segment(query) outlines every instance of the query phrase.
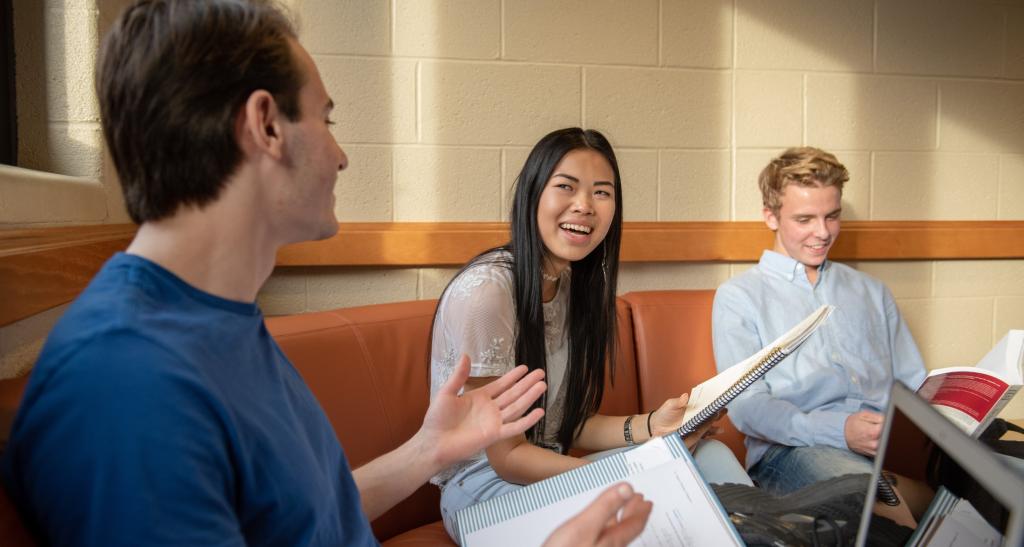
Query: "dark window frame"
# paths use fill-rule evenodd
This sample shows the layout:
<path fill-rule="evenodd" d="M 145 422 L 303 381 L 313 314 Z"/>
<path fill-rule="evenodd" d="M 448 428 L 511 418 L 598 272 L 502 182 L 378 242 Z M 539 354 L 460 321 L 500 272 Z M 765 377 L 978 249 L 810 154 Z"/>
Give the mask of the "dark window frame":
<path fill-rule="evenodd" d="M 17 165 L 17 128 L 15 82 L 15 60 L 13 22 L 13 0 L 0 0 L 0 164 Z"/>

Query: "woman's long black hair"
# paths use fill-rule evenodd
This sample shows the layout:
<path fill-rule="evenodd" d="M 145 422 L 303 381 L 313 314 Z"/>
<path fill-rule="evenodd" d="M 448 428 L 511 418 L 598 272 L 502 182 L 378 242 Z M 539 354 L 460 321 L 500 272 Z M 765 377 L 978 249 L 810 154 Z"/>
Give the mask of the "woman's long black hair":
<path fill-rule="evenodd" d="M 610 143 L 599 131 L 568 128 L 549 133 L 533 147 L 516 181 L 511 216 L 511 241 L 505 245 L 483 252 L 468 263 L 463 270 L 479 263 L 497 263 L 512 270 L 516 319 L 515 363 L 525 363 L 529 368 L 547 370 L 542 297 L 542 270 L 546 251 L 537 224 L 537 211 L 541 195 L 559 162 L 571 151 L 582 149 L 595 150 L 607 160 L 614 174 L 615 213 L 605 239 L 587 257 L 572 263 L 568 313 L 568 361 L 564 383 L 566 390 L 563 419 L 557 437 L 564 454 L 581 431 L 586 420 L 596 413 L 603 395 L 606 365 L 614 374 L 617 347 L 616 322 L 616 288 L 622 225 L 622 194 L 618 164 Z M 544 435 L 543 420 L 526 433 L 532 442 L 540 443 Z M 543 407 L 546 397 L 556 397 L 557 393 L 548 393 L 533 406 Z"/>

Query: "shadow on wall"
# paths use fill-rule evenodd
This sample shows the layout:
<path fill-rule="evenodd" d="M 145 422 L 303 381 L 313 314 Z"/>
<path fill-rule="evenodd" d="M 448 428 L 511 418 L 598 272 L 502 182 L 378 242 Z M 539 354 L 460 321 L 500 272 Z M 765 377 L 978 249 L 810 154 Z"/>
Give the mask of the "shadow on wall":
<path fill-rule="evenodd" d="M 854 218 L 882 220 L 993 220 L 1007 217 L 1009 206 L 1000 200 L 1000 154 L 1024 154 L 1024 66 L 1014 66 L 1010 49 L 1015 12 L 1010 6 L 984 2 L 966 3 L 951 0 L 906 2 L 855 1 L 835 5 L 789 0 L 769 3 L 737 0 L 738 69 L 754 66 L 798 71 L 804 80 L 803 142 L 833 150 L 851 167 L 853 178 L 849 194 Z M 769 48 L 742 48 L 742 44 L 769 44 Z"/>

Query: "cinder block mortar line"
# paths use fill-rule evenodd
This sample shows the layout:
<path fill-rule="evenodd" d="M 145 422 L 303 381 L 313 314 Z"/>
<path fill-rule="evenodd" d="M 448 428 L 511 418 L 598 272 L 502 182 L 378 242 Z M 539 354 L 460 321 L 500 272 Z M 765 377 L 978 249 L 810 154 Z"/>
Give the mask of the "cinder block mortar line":
<path fill-rule="evenodd" d="M 500 220 L 502 217 L 502 211 L 505 200 L 505 196 L 507 180 L 507 156 L 505 148 L 501 148 L 499 155 L 499 178 L 500 176 L 499 185 L 498 216 Z"/>
<path fill-rule="evenodd" d="M 999 154 L 998 157 L 996 171 L 997 190 L 996 209 L 996 220 L 1002 220 L 1001 215 L 1003 197 L 1002 170 L 1002 166 L 1005 154 Z"/>
<path fill-rule="evenodd" d="M 802 108 L 801 117 L 801 143 L 805 146 L 807 145 L 808 131 L 808 94 L 807 90 L 808 86 L 808 76 L 805 72 L 802 76 L 801 95 L 801 104 Z"/>
<path fill-rule="evenodd" d="M 302 307 L 304 311 L 309 311 L 309 276 L 306 272 L 302 274 L 303 292 L 303 298 Z"/>
<path fill-rule="evenodd" d="M 929 293 L 931 299 L 937 298 L 936 284 L 937 276 L 937 270 L 935 261 L 930 261 L 930 267 L 929 271 L 930 275 L 930 288 Z"/>
<path fill-rule="evenodd" d="M 422 62 L 417 62 L 415 69 L 414 85 L 415 87 L 414 93 L 415 109 L 415 130 L 417 143 L 423 141 L 422 129 L 423 127 L 422 118 L 423 114 L 422 95 L 423 84 L 422 83 Z"/>
<path fill-rule="evenodd" d="M 878 24 L 879 20 L 878 11 L 878 2 L 877 0 L 873 3 L 872 10 L 872 72 L 877 73 L 878 71 Z"/>
<path fill-rule="evenodd" d="M 61 128 L 82 128 L 99 130 L 101 127 L 99 120 L 95 121 L 88 120 L 84 121 L 70 120 L 47 120 L 46 126 Z M 102 137 L 97 137 L 101 140 L 102 140 Z"/>
<path fill-rule="evenodd" d="M 942 100 L 942 86 L 936 81 L 935 88 L 935 105 L 936 119 L 935 130 L 934 149 L 939 150 L 941 146 Z"/>
<path fill-rule="evenodd" d="M 656 63 L 659 67 L 664 66 L 663 45 L 663 29 L 664 25 L 663 18 L 663 6 L 664 0 L 659 0 L 658 6 L 657 27 L 657 59 Z"/>
<path fill-rule="evenodd" d="M 500 42 L 499 49 L 499 58 L 503 60 L 506 55 L 506 44 L 505 21 L 505 0 L 501 0 L 499 8 L 499 38 Z"/>
<path fill-rule="evenodd" d="M 379 142 L 367 143 L 355 141 L 338 142 L 343 149 L 348 147 L 387 148 L 396 149 L 400 148 L 409 149 L 449 149 L 472 150 L 494 150 L 517 149 L 528 151 L 532 145 L 528 143 L 480 144 L 442 143 L 407 143 L 403 142 L 383 143 Z M 625 144 L 616 146 L 617 151 L 654 151 L 663 150 L 669 152 L 726 152 L 731 149 L 727 147 L 673 147 L 632 145 Z M 743 148 L 743 150 L 777 150 L 776 146 L 764 148 Z"/>
<path fill-rule="evenodd" d="M 662 150 L 657 148 L 656 153 L 656 212 L 655 218 L 658 221 L 662 220 Z"/>
<path fill-rule="evenodd" d="M 585 114 L 586 112 L 586 67 L 580 67 L 580 109 L 579 118 L 581 127 L 586 128 L 587 126 L 587 122 Z"/>
<path fill-rule="evenodd" d="M 676 72 L 693 72 L 697 71 L 714 72 L 724 72 L 732 69 L 728 67 L 704 67 L 666 66 L 660 67 L 654 64 L 613 64 L 586 62 L 557 61 L 471 58 L 437 57 L 402 55 L 382 55 L 338 53 L 313 53 L 314 59 L 319 58 L 365 60 L 412 60 L 442 63 L 465 64 L 486 64 L 498 66 L 536 66 L 607 68 L 647 70 L 664 70 Z"/>
<path fill-rule="evenodd" d="M 831 75 L 868 76 L 882 78 L 899 78 L 957 82 L 971 82 L 1024 85 L 1024 81 L 1015 78 L 992 76 L 962 76 L 946 74 L 914 74 L 895 72 L 874 72 L 843 69 L 778 68 L 772 67 L 693 67 L 668 65 L 660 66 L 652 64 L 610 64 L 587 62 L 467 58 L 358 54 L 336 53 L 314 53 L 314 57 L 363 60 L 398 60 L 461 64 L 488 64 L 488 65 L 603 68 L 664 71 L 675 72 L 713 72 L 722 73 L 732 70 L 758 72 L 801 73 L 809 75 Z"/>
<path fill-rule="evenodd" d="M 870 220 L 874 218 L 874 210 L 873 191 L 875 183 L 875 172 L 876 152 L 872 150 L 869 154 L 869 167 L 868 202 L 868 213 L 867 218 Z"/>
<path fill-rule="evenodd" d="M 992 338 L 989 344 L 993 346 L 999 341 L 1001 334 L 997 332 L 998 323 L 999 297 L 995 295 L 992 299 L 992 322 L 991 326 Z"/>
<path fill-rule="evenodd" d="M 735 0 L 733 0 L 730 22 L 732 27 L 731 32 L 731 68 L 730 72 L 731 78 L 731 101 L 730 123 L 731 129 L 730 152 L 730 209 L 729 218 L 735 221 L 737 217 L 737 204 L 738 182 L 736 178 L 736 169 L 738 149 L 737 142 L 737 128 L 736 124 L 737 98 L 736 86 L 738 57 L 738 39 L 736 31 L 737 8 Z"/>
<path fill-rule="evenodd" d="M 1009 8 L 1006 6 L 1002 6 L 1002 33 L 1001 37 L 1002 45 L 1001 50 L 1002 56 L 1001 63 L 1002 67 L 1001 76 L 1005 78 L 1009 78 L 1010 71 L 1009 70 Z"/>
<path fill-rule="evenodd" d="M 389 47 L 388 56 L 391 56 L 394 52 L 396 48 L 397 24 L 397 0 L 391 0 L 389 4 L 389 18 L 390 18 L 388 27 L 389 33 Z"/>

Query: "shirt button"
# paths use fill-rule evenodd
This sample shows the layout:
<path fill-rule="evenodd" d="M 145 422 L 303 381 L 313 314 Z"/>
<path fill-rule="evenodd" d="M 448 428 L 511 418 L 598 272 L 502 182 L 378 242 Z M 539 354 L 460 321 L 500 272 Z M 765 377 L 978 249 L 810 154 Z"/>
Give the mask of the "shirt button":
<path fill-rule="evenodd" d="M 831 355 L 831 357 L 832 361 L 837 362 L 839 361 L 839 355 L 837 352 L 833 352 Z"/>
<path fill-rule="evenodd" d="M 852 383 L 857 384 L 858 382 L 858 380 L 856 376 L 852 375 L 850 377 Z"/>

